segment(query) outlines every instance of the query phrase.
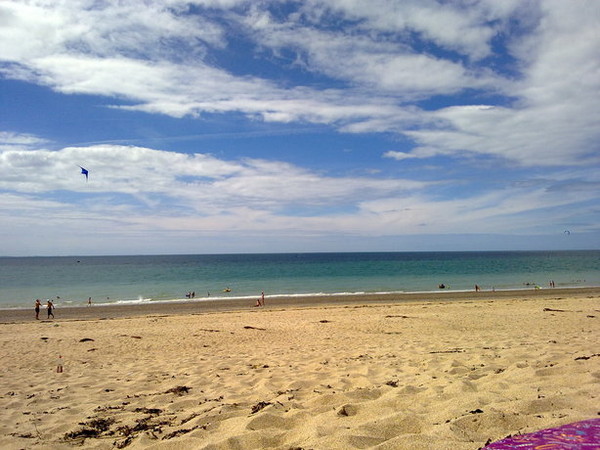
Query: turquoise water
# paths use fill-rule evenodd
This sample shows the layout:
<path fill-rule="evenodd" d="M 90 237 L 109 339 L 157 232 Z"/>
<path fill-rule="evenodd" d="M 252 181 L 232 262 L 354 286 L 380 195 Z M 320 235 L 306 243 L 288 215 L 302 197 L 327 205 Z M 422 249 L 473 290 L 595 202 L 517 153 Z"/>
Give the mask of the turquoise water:
<path fill-rule="evenodd" d="M 442 282 L 448 290 L 473 290 L 475 283 L 483 289 L 516 289 L 536 285 L 546 288 L 552 279 L 558 287 L 600 286 L 600 250 L 587 251 L 491 252 L 357 253 L 255 254 L 204 255 L 32 257 L 0 258 L 0 308 L 30 308 L 35 299 L 56 299 L 56 305 L 84 306 L 91 295 L 95 303 L 128 303 L 185 299 L 186 292 L 195 291 L 195 300 L 228 298 L 256 298 L 263 290 L 267 296 L 280 295 L 436 291 Z"/>

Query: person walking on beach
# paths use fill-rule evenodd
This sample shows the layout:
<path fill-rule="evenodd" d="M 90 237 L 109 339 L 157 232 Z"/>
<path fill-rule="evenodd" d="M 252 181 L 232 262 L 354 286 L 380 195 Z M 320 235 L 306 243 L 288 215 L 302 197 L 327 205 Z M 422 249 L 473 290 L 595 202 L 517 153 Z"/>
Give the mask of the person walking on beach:
<path fill-rule="evenodd" d="M 92 299 L 90 296 L 88 299 L 88 307 L 92 306 Z"/>
<path fill-rule="evenodd" d="M 51 315 L 53 319 L 54 317 L 53 311 L 54 307 L 54 306 L 51 300 L 48 299 L 47 302 L 47 313 L 48 319 L 49 319 Z"/>
<path fill-rule="evenodd" d="M 35 304 L 35 306 L 36 320 L 39 320 L 39 314 L 41 306 L 41 303 L 39 299 L 36 299 Z"/>

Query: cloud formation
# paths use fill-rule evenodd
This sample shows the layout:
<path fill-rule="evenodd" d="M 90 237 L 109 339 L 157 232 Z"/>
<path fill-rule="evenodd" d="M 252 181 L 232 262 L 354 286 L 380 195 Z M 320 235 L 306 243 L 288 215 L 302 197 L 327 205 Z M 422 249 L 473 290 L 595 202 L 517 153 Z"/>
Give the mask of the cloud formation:
<path fill-rule="evenodd" d="M 268 157 L 224 158 L 200 148 L 184 151 L 164 146 L 86 145 L 56 142 L 35 130 L 0 123 L 0 208 L 6 214 L 0 229 L 26 225 L 32 216 L 60 229 L 68 217 L 74 230 L 91 220 L 105 224 L 108 235 L 122 236 L 115 228 L 173 231 L 295 233 L 326 236 L 335 233 L 368 236 L 433 233 L 552 233 L 551 228 L 576 221 L 581 230 L 597 233 L 597 211 L 589 208 L 598 201 L 600 61 L 599 6 L 594 0 L 495 1 L 449 2 L 434 0 L 405 1 L 309 0 L 302 2 L 233 0 L 147 1 L 142 9 L 134 2 L 14 0 L 0 2 L 0 77 L 45 87 L 64 95 L 96 96 L 114 110 L 202 122 L 208 117 L 218 116 L 268 125 L 325 126 L 337 135 L 386 135 L 399 145 L 373 149 L 374 156 L 387 164 L 385 176 L 377 171 L 339 174 L 287 161 L 283 150 Z M 76 166 L 85 164 L 90 170 L 90 182 L 82 181 Z M 511 175 L 472 175 L 480 169 Z"/>
<path fill-rule="evenodd" d="M 572 149 L 565 150 L 568 141 L 582 160 L 593 155 L 584 148 L 599 137 L 583 131 L 598 122 L 598 109 L 589 93 L 599 91 L 598 64 L 597 5 L 582 0 L 577 8 L 559 1 L 529 2 L 477 2 L 466 9 L 459 3 L 377 1 L 375 5 L 357 1 L 311 1 L 297 9 L 276 15 L 270 2 L 150 2 L 142 9 L 126 2 L 116 5 L 93 2 L 4 2 L 0 7 L 3 20 L 3 75 L 43 84 L 64 93 L 91 94 L 123 99 L 127 103 L 119 107 L 175 116 L 236 112 L 270 121 L 327 123 L 349 132 L 398 132 L 415 141 L 418 155 L 457 154 L 466 151 L 510 159 L 521 164 L 561 165 L 572 159 Z M 278 80 L 255 76 L 250 69 L 224 70 L 213 55 L 230 44 L 232 29 L 250 39 L 257 53 L 265 54 L 306 71 L 340 81 L 340 87 L 322 89 L 316 84 L 284 86 Z M 411 107 L 406 102 L 468 91 L 479 92 L 480 101 L 495 95 L 505 95 L 509 102 L 490 108 L 467 105 L 430 110 Z M 504 45 L 507 53 L 494 54 L 494 45 Z M 510 60 L 512 71 L 506 71 L 501 58 Z M 410 130 L 417 122 L 417 133 Z"/>
<path fill-rule="evenodd" d="M 551 182 L 541 180 L 539 184 L 515 185 L 499 191 L 452 199 L 438 199 L 440 183 L 370 177 L 330 177 L 283 162 L 260 160 L 225 161 L 208 154 L 188 154 L 137 147 L 106 145 L 66 148 L 56 151 L 38 149 L 25 137 L 28 149 L 3 150 L 0 154 L 0 191 L 5 192 L 0 201 L 6 226 L 26 228 L 37 222 L 49 227 L 55 226 L 76 230 L 86 229 L 89 223 L 111 223 L 119 225 L 116 229 L 109 228 L 106 233 L 119 235 L 140 228 L 158 231 L 193 231 L 197 233 L 234 232 L 238 231 L 268 233 L 314 233 L 320 235 L 340 233 L 357 236 L 371 236 L 422 233 L 460 233 L 467 229 L 477 233 L 522 232 L 553 228 L 532 223 L 528 214 L 534 204 L 554 224 L 562 218 L 560 207 L 598 200 L 593 190 L 576 190 L 550 189 Z M 89 183 L 80 173 L 78 164 L 84 160 L 90 173 Z M 71 192 L 69 197 L 60 196 L 60 192 Z"/>

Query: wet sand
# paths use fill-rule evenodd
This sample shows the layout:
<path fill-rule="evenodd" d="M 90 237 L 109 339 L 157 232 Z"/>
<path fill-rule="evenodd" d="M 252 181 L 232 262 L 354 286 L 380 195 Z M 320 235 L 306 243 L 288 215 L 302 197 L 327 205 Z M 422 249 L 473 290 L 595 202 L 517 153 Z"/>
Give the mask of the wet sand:
<path fill-rule="evenodd" d="M 600 411 L 600 288 L 583 289 L 548 289 L 511 292 L 447 293 L 382 296 L 268 299 L 264 309 L 239 301 L 57 309 L 55 320 L 34 321 L 32 311 L 8 312 L 0 326 L 2 354 L 0 404 L 0 448 L 9 449 L 129 448 L 134 449 L 245 449 L 264 448 L 345 449 L 358 448 L 397 449 L 475 449 L 506 436 L 596 417 Z"/>
<path fill-rule="evenodd" d="M 272 297 L 266 296 L 266 309 L 366 304 L 414 302 L 419 301 L 432 302 L 462 300 L 491 300 L 511 298 L 530 299 L 570 295 L 595 295 L 600 289 L 595 287 L 588 288 L 522 289 L 523 290 L 466 292 L 440 291 L 425 293 L 376 294 L 339 295 L 335 296 L 314 296 Z M 75 320 L 108 319 L 154 315 L 166 315 L 197 314 L 255 309 L 255 299 L 251 300 L 225 299 L 226 300 L 195 301 L 146 302 L 142 304 L 98 305 L 75 307 L 63 307 L 59 303 L 54 311 L 56 321 Z M 20 310 L 16 309 L 0 310 L 0 323 L 9 323 L 28 322 L 35 318 L 32 304 L 31 310 Z M 44 321 L 47 315 L 44 303 L 39 318 Z"/>

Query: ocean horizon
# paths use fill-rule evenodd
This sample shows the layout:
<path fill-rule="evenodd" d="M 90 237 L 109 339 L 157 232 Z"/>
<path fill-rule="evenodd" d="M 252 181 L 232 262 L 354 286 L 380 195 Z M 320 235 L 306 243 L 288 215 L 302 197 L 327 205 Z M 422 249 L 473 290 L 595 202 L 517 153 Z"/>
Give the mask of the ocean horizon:
<path fill-rule="evenodd" d="M 264 292 L 266 296 L 328 296 L 376 293 L 434 292 L 441 289 L 451 291 L 473 291 L 476 284 L 483 290 L 505 290 L 531 288 L 566 287 L 600 286 L 600 250 L 577 250 L 571 251 L 402 252 L 281 253 L 248 254 L 72 256 L 0 257 L 0 309 L 31 308 L 35 299 L 50 299 L 58 306 L 86 306 L 91 296 L 93 304 L 130 304 L 150 302 L 191 301 L 256 298 Z"/>

